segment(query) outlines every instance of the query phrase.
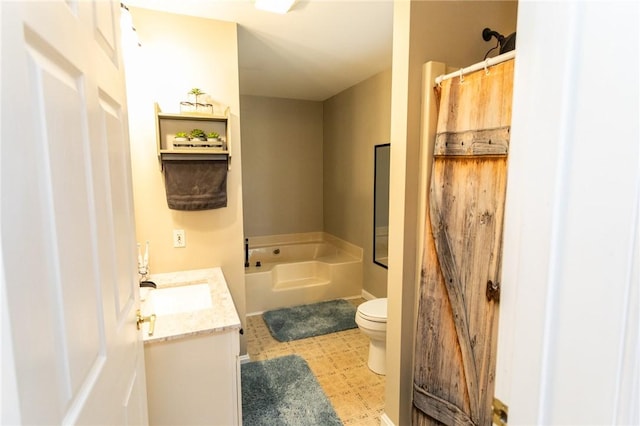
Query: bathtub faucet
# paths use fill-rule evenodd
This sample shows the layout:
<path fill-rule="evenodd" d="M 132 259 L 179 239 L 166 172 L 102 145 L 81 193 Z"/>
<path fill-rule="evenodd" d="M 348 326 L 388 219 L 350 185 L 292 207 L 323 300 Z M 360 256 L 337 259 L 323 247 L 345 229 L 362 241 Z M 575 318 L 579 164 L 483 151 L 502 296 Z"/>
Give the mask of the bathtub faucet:
<path fill-rule="evenodd" d="M 248 238 L 245 238 L 244 244 L 245 256 L 245 260 L 244 267 L 248 267 L 250 266 L 249 259 L 249 242 Z"/>

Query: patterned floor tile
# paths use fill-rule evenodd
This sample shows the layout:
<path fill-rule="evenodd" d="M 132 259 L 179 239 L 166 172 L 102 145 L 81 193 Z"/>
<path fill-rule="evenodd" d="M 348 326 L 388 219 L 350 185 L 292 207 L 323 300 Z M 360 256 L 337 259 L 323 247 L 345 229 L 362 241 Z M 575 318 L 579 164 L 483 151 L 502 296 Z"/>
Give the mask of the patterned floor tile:
<path fill-rule="evenodd" d="M 261 315 L 247 317 L 247 349 L 251 360 L 264 360 L 290 354 L 298 354 L 306 360 L 343 423 L 349 426 L 378 426 L 384 409 L 384 376 L 379 376 L 367 368 L 369 340 L 358 329 L 354 329 L 290 342 L 278 342 L 270 334 Z M 354 306 L 358 306 L 365 299 L 349 299 Z"/>

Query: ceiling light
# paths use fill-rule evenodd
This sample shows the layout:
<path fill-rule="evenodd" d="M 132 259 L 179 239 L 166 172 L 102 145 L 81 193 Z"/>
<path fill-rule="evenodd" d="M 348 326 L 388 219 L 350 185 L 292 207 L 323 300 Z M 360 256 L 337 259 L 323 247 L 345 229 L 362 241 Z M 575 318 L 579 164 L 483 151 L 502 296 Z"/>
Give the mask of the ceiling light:
<path fill-rule="evenodd" d="M 255 8 L 265 11 L 282 14 L 284 14 L 288 12 L 296 1 L 297 0 L 255 0 Z"/>

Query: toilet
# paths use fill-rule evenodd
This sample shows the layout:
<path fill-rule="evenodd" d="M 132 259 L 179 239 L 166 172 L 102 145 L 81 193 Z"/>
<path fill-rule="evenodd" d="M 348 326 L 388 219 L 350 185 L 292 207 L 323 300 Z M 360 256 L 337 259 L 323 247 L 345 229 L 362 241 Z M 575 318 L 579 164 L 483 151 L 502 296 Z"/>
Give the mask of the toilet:
<path fill-rule="evenodd" d="M 355 321 L 359 328 L 370 340 L 368 366 L 374 373 L 381 375 L 386 375 L 386 335 L 387 313 L 387 298 L 378 298 L 363 303 L 358 306 L 355 318 Z"/>

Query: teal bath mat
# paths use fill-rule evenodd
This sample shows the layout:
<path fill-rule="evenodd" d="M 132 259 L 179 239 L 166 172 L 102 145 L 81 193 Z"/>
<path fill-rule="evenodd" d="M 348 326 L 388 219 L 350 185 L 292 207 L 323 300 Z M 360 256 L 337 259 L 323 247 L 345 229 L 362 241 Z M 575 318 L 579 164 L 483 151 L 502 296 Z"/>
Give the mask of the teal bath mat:
<path fill-rule="evenodd" d="M 320 425 L 324 426 L 343 425 L 305 360 L 297 355 L 289 355 L 269 360 L 251 362 L 241 365 L 243 426 L 305 426 Z"/>
<path fill-rule="evenodd" d="M 290 341 L 356 328 L 355 318 L 356 308 L 347 301 L 341 299 L 335 300 L 263 312 L 263 318 L 270 332 L 275 339 L 282 342 Z"/>

